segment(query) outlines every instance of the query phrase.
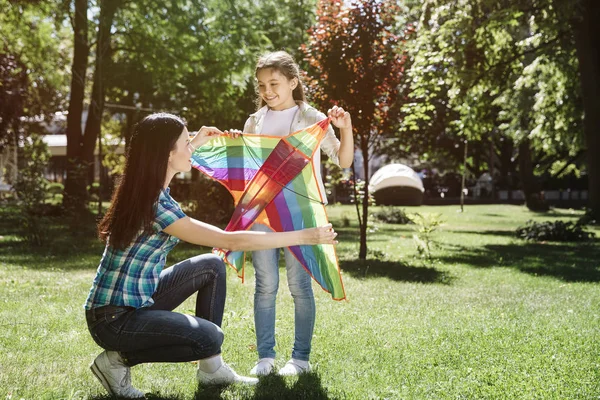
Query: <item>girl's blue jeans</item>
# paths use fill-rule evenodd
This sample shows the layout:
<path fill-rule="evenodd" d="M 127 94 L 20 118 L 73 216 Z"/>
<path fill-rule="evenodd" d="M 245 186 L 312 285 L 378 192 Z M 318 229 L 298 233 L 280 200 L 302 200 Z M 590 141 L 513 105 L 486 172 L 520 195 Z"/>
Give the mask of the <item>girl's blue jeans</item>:
<path fill-rule="evenodd" d="M 279 285 L 279 261 L 280 249 L 271 249 L 267 250 L 254 251 L 252 255 L 255 272 L 255 285 L 254 306 L 255 328 L 257 339 L 257 346 L 259 358 L 275 358 L 275 343 L 276 297 Z M 295 319 L 295 330 L 294 343 L 292 351 L 292 358 L 308 361 L 310 353 L 316 315 L 316 308 L 311 283 L 311 277 L 289 250 L 285 247 L 284 252 L 288 286 L 294 301 Z M 255 231 L 271 232 L 269 228 L 260 224 L 255 224 L 251 229 Z"/>
<path fill-rule="evenodd" d="M 222 322 L 226 292 L 226 273 L 223 261 L 217 255 L 205 254 L 188 259 L 162 271 L 157 289 L 153 296 L 154 304 L 149 307 L 138 308 L 114 306 L 105 306 L 86 311 L 86 319 L 91 335 L 98 345 L 107 350 L 118 351 L 128 366 L 153 362 L 182 362 L 203 359 L 220 353 L 224 336 L 220 326 Z M 194 293 L 196 296 L 195 316 L 178 313 L 172 311 Z"/>

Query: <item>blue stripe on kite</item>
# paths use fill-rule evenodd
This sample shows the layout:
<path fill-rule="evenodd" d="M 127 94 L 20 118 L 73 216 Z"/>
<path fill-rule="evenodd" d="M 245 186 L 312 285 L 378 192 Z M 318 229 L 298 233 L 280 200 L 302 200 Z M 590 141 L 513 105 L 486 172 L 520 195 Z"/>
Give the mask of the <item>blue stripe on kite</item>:
<path fill-rule="evenodd" d="M 283 231 L 293 231 L 295 230 L 289 208 L 287 205 L 286 199 L 284 193 L 287 190 L 283 189 L 282 191 L 277 194 L 273 201 L 278 213 L 280 221 Z"/>
<path fill-rule="evenodd" d="M 301 203 L 302 201 L 309 201 L 300 197 L 295 193 L 289 190 L 283 190 L 285 199 L 289 209 L 294 230 L 299 230 L 305 228 L 303 211 Z M 309 270 L 317 282 L 324 286 L 323 276 L 320 271 L 313 246 L 306 245 L 301 247 L 300 250 L 293 251 L 296 256 Z M 292 182 L 288 185 L 291 189 Z"/>
<path fill-rule="evenodd" d="M 304 224 L 304 220 L 302 214 L 302 209 L 298 201 L 297 194 L 293 190 L 293 180 L 282 191 L 284 195 L 285 200 L 288 205 L 289 210 L 293 227 L 293 230 L 299 230 L 305 228 Z"/>
<path fill-rule="evenodd" d="M 218 156 L 204 156 L 196 154 L 192 156 L 192 161 L 206 169 L 211 169 L 215 167 L 219 167 L 240 168 L 259 169 L 264 160 L 259 158 L 225 157 L 226 154 L 221 154 Z"/>

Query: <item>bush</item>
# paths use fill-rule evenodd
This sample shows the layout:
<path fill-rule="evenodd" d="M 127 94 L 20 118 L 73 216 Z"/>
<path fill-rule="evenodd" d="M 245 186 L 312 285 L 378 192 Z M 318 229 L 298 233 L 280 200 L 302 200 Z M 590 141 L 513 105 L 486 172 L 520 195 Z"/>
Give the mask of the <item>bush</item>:
<path fill-rule="evenodd" d="M 180 204 L 184 212 L 191 217 L 212 224 L 223 226 L 229 222 L 234 210 L 233 199 L 227 189 L 220 184 L 207 178 L 200 176 L 197 181 L 189 182 L 172 182 L 171 187 L 171 194 Z"/>
<path fill-rule="evenodd" d="M 38 245 L 42 244 L 45 238 L 45 220 L 40 212 L 44 204 L 48 182 L 44 176 L 44 171 L 49 162 L 50 156 L 50 152 L 40 136 L 36 135 L 31 135 L 30 140 L 26 140 L 22 151 L 22 155 L 15 187 L 19 201 L 19 212 L 22 223 L 22 236 L 32 243 Z"/>
<path fill-rule="evenodd" d="M 599 225 L 600 221 L 595 218 L 591 209 L 587 208 L 589 209 L 586 209 L 584 215 L 578 220 L 578 224 L 581 225 Z"/>
<path fill-rule="evenodd" d="M 432 251 L 436 244 L 433 237 L 438 229 L 444 222 L 441 217 L 441 214 L 437 213 L 416 213 L 411 216 L 411 221 L 415 224 L 413 238 L 419 256 L 429 261 L 433 261 Z"/>
<path fill-rule="evenodd" d="M 413 222 L 408 216 L 404 210 L 402 209 L 391 207 L 385 207 L 378 211 L 373 214 L 376 219 L 382 222 L 392 224 L 412 224 Z"/>
<path fill-rule="evenodd" d="M 586 231 L 582 225 L 578 222 L 577 223 L 560 221 L 534 222 L 530 220 L 526 224 L 525 226 L 517 228 L 516 233 L 518 237 L 526 240 L 545 241 L 560 241 L 564 242 L 583 241 L 587 241 L 593 239 L 596 235 L 592 232 Z"/>
<path fill-rule="evenodd" d="M 58 197 L 62 198 L 62 197 L 64 190 L 64 186 L 62 183 L 58 182 L 52 182 L 47 185 L 46 189 L 47 197 L 52 200 Z"/>

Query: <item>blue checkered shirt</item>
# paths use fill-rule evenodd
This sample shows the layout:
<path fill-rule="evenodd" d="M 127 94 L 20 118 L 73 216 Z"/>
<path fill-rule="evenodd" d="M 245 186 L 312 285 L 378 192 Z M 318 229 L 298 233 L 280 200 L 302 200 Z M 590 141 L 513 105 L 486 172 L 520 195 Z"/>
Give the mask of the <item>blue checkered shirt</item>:
<path fill-rule="evenodd" d="M 157 287 L 160 274 L 166 263 L 166 258 L 171 249 L 178 243 L 179 239 L 164 232 L 165 228 L 185 216 L 178 203 L 171 197 L 168 188 L 160 192 L 156 208 L 156 217 L 153 223 L 153 232 L 149 234 L 140 234 L 125 250 L 118 250 L 107 244 L 87 299 L 84 306 L 87 310 L 107 305 L 139 307 L 147 307 L 154 303 L 152 297 Z"/>

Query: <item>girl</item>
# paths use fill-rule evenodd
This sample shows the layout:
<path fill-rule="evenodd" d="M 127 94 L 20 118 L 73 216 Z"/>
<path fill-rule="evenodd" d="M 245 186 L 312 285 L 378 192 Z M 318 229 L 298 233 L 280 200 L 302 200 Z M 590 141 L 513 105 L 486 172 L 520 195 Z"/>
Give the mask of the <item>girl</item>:
<path fill-rule="evenodd" d="M 245 124 L 243 132 L 283 136 L 311 125 L 325 118 L 323 114 L 307 104 L 300 78 L 299 67 L 288 53 L 279 51 L 261 56 L 257 63 L 255 74 L 258 86 L 258 111 L 250 116 Z M 253 252 L 253 262 L 256 280 L 254 304 L 255 324 L 259 360 L 250 373 L 257 375 L 265 375 L 273 372 L 275 357 L 275 303 L 279 280 L 278 260 L 281 246 L 274 245 L 272 249 Z M 315 303 L 309 275 L 288 249 L 284 249 L 288 283 L 294 302 L 295 312 L 295 337 L 291 359 L 279 371 L 279 375 L 293 375 L 310 371 L 309 357 L 315 321 Z M 327 112 L 334 125 L 340 129 L 340 140 L 337 139 L 331 125 L 320 147 L 328 155 L 331 160 L 343 168 L 350 167 L 353 159 L 353 141 L 351 116 L 341 108 L 335 106 Z M 254 224 L 252 230 L 266 232 L 270 231 L 265 225 Z M 320 153 L 315 151 L 314 165 L 320 165 Z M 325 193 L 319 169 L 316 169 L 321 190 Z"/>
<path fill-rule="evenodd" d="M 215 127 L 202 127 L 191 142 L 184 122 L 178 117 L 168 114 L 155 114 L 147 117 L 137 125 L 128 150 L 124 176 L 113 196 L 111 206 L 99 226 L 99 235 L 107 244 L 85 305 L 88 328 L 95 342 L 105 349 L 90 366 L 93 373 L 110 394 L 126 398 L 143 398 L 143 393 L 131 386 L 130 367 L 141 363 L 156 362 L 180 362 L 198 360 L 197 378 L 201 384 L 256 383 L 257 379 L 239 376 L 220 358 L 223 331 L 219 328 L 222 321 L 226 289 L 225 264 L 215 255 L 205 254 L 181 262 L 168 269 L 163 269 L 168 252 L 181 240 L 200 245 L 235 250 L 258 250 L 272 247 L 275 242 L 278 247 L 301 244 L 335 243 L 336 233 L 328 226 L 287 233 L 225 232 L 218 228 L 187 217 L 169 193 L 169 183 L 176 173 L 190 171 L 192 151 L 213 136 L 224 134 Z M 171 312 L 193 293 L 197 293 L 195 316 Z"/>

